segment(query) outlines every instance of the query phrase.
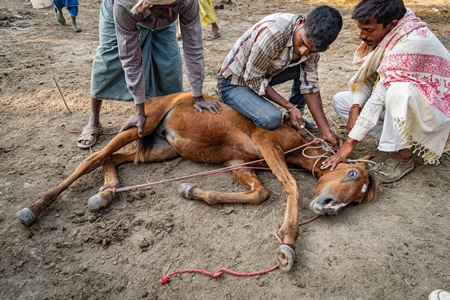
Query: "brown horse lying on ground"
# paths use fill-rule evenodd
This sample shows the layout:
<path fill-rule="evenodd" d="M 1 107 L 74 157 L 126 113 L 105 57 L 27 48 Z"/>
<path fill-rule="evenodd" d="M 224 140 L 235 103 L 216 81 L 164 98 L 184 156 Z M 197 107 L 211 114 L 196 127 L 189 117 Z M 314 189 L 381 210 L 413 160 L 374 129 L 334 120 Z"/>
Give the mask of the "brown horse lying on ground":
<path fill-rule="evenodd" d="M 293 128 L 283 125 L 271 132 L 258 127 L 251 121 L 229 107 L 222 103 L 222 113 L 214 115 L 206 111 L 199 113 L 193 108 L 193 98 L 190 93 L 180 93 L 148 99 L 145 105 L 146 117 L 143 139 L 139 139 L 136 126 L 118 134 L 103 149 L 84 160 L 70 176 L 53 189 L 41 195 L 35 203 L 19 211 L 17 215 L 23 224 L 30 226 L 44 210 L 52 204 L 64 190 L 80 177 L 103 165 L 105 181 L 100 193 L 92 197 L 88 203 L 90 209 L 95 210 L 107 206 L 114 198 L 113 188 L 119 187 L 115 166 L 127 162 L 143 163 L 148 162 L 157 162 L 181 156 L 192 161 L 214 164 L 223 163 L 228 167 L 265 158 L 265 163 L 281 183 L 286 195 L 287 201 L 284 221 L 278 233 L 283 243 L 278 250 L 277 258 L 281 269 L 286 271 L 292 268 L 294 260 L 294 249 L 299 232 L 298 215 L 300 193 L 297 182 L 288 170 L 287 163 L 299 166 L 310 171 L 319 179 L 314 200 L 310 203 L 315 213 L 333 215 L 350 202 L 360 203 L 364 198 L 371 200 L 376 196 L 379 186 L 376 180 L 366 171 L 367 162 L 359 162 L 352 164 L 341 163 L 333 172 L 320 168 L 322 162 L 327 156 L 326 151 L 316 147 L 295 150 L 285 155 L 284 152 L 307 143 Z M 239 168 L 232 171 L 233 175 L 247 188 L 248 192 L 228 193 L 202 190 L 195 186 L 184 184 L 180 189 L 181 196 L 191 199 L 202 200 L 210 204 L 240 202 L 238 203 L 260 204 L 268 198 L 269 192 L 260 182 L 254 170 L 247 168 Z M 137 140 L 136 146 L 132 150 L 118 152 L 121 148 Z M 205 95 L 205 99 L 218 100 Z M 251 166 L 262 166 L 263 162 Z"/>

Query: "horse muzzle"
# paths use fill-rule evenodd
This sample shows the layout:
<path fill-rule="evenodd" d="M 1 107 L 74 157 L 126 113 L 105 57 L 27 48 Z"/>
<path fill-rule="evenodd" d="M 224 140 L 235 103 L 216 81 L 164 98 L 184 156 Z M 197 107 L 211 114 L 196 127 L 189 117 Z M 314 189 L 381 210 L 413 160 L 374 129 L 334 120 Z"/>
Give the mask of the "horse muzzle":
<path fill-rule="evenodd" d="M 310 202 L 310 208 L 313 210 L 315 214 L 322 215 L 328 215 L 332 216 L 337 214 L 342 208 L 346 206 L 346 204 L 340 202 L 335 199 L 329 197 L 325 197 L 320 195 L 314 199 Z"/>

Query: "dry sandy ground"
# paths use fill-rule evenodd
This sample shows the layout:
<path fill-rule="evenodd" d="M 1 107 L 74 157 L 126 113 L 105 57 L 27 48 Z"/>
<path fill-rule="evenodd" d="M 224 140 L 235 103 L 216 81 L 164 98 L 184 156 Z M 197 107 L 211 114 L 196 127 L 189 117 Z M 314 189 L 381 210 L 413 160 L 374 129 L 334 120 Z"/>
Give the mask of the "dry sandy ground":
<path fill-rule="evenodd" d="M 15 219 L 15 212 L 35 201 L 40 194 L 54 187 L 72 172 L 89 153 L 76 148 L 77 135 L 61 130 L 60 123 L 78 131 L 85 125 L 88 116 L 91 63 L 98 43 L 98 2 L 81 1 L 78 23 L 84 32 L 77 34 L 57 23 L 52 8 L 36 9 L 21 0 L 0 0 L 0 137 L 0 299 L 347 299 L 425 299 L 430 291 L 437 288 L 450 289 L 450 243 L 449 156 L 443 156 L 440 166 L 425 166 L 416 157 L 417 169 L 402 181 L 386 186 L 376 201 L 346 208 L 337 217 L 324 217 L 302 227 L 297 244 L 296 264 L 292 272 L 284 273 L 279 270 L 253 277 L 237 277 L 227 274 L 216 280 L 196 273 L 173 276 L 169 285 L 161 285 L 158 280 L 168 272 L 191 268 L 206 269 L 212 273 L 223 266 L 243 273 L 270 268 L 275 265 L 275 254 L 278 244 L 272 234 L 282 224 L 285 208 L 285 198 L 278 182 L 270 172 L 259 171 L 261 179 L 271 191 L 271 197 L 260 206 L 240 205 L 210 205 L 182 199 L 177 193 L 179 182 L 167 183 L 121 193 L 110 207 L 94 214 L 87 211 L 87 201 L 103 183 L 102 170 L 97 170 L 76 182 L 28 229 Z M 260 18 L 275 11 L 310 12 L 312 5 L 299 1 L 239 0 L 217 11 L 223 36 L 218 40 L 204 43 L 207 66 L 205 92 L 214 94 L 215 78 L 218 67 L 237 37 Z M 338 6 L 344 17 L 344 28 L 338 39 L 322 57 L 320 67 L 322 92 L 326 112 L 335 131 L 344 134 L 338 126 L 345 122 L 334 113 L 329 104 L 334 93 L 344 89 L 355 68 L 351 63 L 352 53 L 359 42 L 355 26 L 350 17 L 350 7 Z M 172 178 L 215 169 L 220 166 L 199 164 L 178 159 L 156 164 L 119 167 L 120 182 L 125 186 Z M 449 4 L 448 0 L 411 3 L 414 9 L 446 45 L 450 49 Z M 106 131 L 116 131 L 133 112 L 134 105 L 108 102 L 104 105 L 102 120 Z M 196 177 L 188 181 L 204 188 L 225 191 L 240 191 L 244 189 L 227 172 L 207 177 Z M 295 172 L 301 188 L 300 221 L 313 216 L 308 207 L 317 181 L 307 173 Z M 375 142 L 369 138 L 358 145 L 354 158 L 373 153 L 375 161 L 385 158 L 375 150 Z M 59 84 L 72 113 L 68 113 L 51 78 Z M 111 135 L 102 135 L 92 151 L 98 151 L 111 139 Z M 279 89 L 286 96 L 290 89 L 287 84 Z"/>

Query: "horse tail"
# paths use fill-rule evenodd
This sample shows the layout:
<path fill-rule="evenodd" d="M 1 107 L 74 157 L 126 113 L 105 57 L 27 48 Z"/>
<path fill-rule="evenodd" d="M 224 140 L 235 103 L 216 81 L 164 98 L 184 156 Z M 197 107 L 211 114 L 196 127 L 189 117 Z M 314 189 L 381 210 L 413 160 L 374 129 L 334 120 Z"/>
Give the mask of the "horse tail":
<path fill-rule="evenodd" d="M 161 123 L 172 108 L 186 102 L 193 102 L 194 101 L 191 93 L 187 92 L 178 93 L 150 98 L 145 102 L 145 109 L 146 119 L 143 132 L 143 137 L 137 140 L 133 143 L 132 148 L 136 150 L 134 161 L 134 163 L 139 163 L 145 161 L 146 154 L 154 147 L 156 140 L 157 134 L 156 130 L 159 124 Z"/>
<path fill-rule="evenodd" d="M 137 140 L 133 143 L 133 147 L 135 150 L 135 154 L 134 161 L 132 161 L 136 164 L 144 162 L 147 155 L 147 152 L 151 150 L 154 146 L 156 141 L 156 132 L 153 132 L 149 134 L 138 140 Z"/>

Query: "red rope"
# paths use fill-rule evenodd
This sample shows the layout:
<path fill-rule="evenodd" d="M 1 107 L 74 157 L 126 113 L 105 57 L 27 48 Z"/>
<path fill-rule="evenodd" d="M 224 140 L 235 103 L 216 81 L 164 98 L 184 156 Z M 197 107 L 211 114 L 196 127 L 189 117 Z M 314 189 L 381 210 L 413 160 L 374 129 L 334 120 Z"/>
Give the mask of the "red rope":
<path fill-rule="evenodd" d="M 264 158 L 260 159 L 235 165 L 227 167 L 217 169 L 184 176 L 181 177 L 164 180 L 142 184 L 132 186 L 128 186 L 116 188 L 108 188 L 103 191 L 109 191 L 113 193 L 131 190 L 133 189 L 145 187 L 158 184 L 163 183 L 171 182 L 195 177 L 208 175 L 220 173 L 234 170 L 242 168 L 259 169 L 263 169 L 270 170 L 269 168 L 249 167 L 247 166 L 255 163 L 262 162 L 265 160 Z M 307 143 L 294 148 L 283 153 L 286 154 L 292 152 L 312 144 L 317 141 L 321 141 L 325 144 L 325 141 L 316 137 L 310 133 L 315 139 Z M 305 171 L 302 169 L 290 169 L 288 170 L 301 171 Z"/>
<path fill-rule="evenodd" d="M 215 273 L 211 273 L 205 270 L 199 269 L 190 269 L 174 271 L 164 276 L 159 280 L 161 284 L 168 284 L 171 276 L 184 273 L 199 273 L 215 278 L 219 278 L 225 272 L 237 276 L 254 276 L 269 273 L 280 267 L 276 265 L 266 270 L 251 272 L 238 272 L 223 268 L 218 269 Z M 138 185 L 111 189 L 106 189 L 113 192 L 114 195 L 117 192 L 123 191 L 146 186 L 183 179 L 223 172 L 241 168 L 264 169 L 270 169 L 268 168 L 257 168 L 247 167 L 247 165 L 264 161 L 264 159 L 260 159 L 254 161 L 210 171 L 195 174 L 172 179 Z M 313 141 L 287 151 L 283 154 L 286 154 L 307 146 L 316 142 L 316 141 L 320 141 L 331 149 L 333 148 L 323 140 L 316 137 L 307 130 L 305 129 L 306 132 L 313 137 Z M 299 223 L 300 226 L 310 222 L 320 217 L 320 214 L 310 219 Z M 62 123 L 60 126 L 67 131 L 71 133 L 80 133 L 81 131 L 70 130 Z M 280 243 L 282 243 L 281 239 L 277 236 L 277 231 L 273 234 Z M 102 133 L 105 134 L 116 134 L 120 131 L 114 131 L 116 132 Z M 289 169 L 292 170 L 300 170 L 298 169 Z"/>
<path fill-rule="evenodd" d="M 168 284 L 171 276 L 184 273 L 198 273 L 203 274 L 209 276 L 213 278 L 219 278 L 225 272 L 237 276 L 254 276 L 269 273 L 279 268 L 279 264 L 265 270 L 253 272 L 238 272 L 230 270 L 226 268 L 221 268 L 217 270 L 214 274 L 202 269 L 192 269 L 180 270 L 172 272 L 164 276 L 159 280 L 161 284 Z M 322 216 L 321 215 L 317 215 L 307 220 L 301 222 L 297 225 L 301 226 L 310 222 Z M 274 234 L 274 235 L 281 245 L 283 243 L 277 234 L 278 229 Z"/>
<path fill-rule="evenodd" d="M 224 272 L 237 276 L 254 276 L 268 273 L 278 268 L 280 266 L 276 265 L 271 268 L 266 270 L 251 272 L 246 273 L 233 271 L 226 268 L 221 268 L 217 270 L 214 274 L 200 269 L 194 269 L 180 270 L 172 272 L 163 277 L 159 280 L 161 284 L 165 284 L 169 283 L 170 277 L 174 275 L 185 273 L 198 273 L 203 274 L 209 276 L 213 278 L 219 278 Z"/>

